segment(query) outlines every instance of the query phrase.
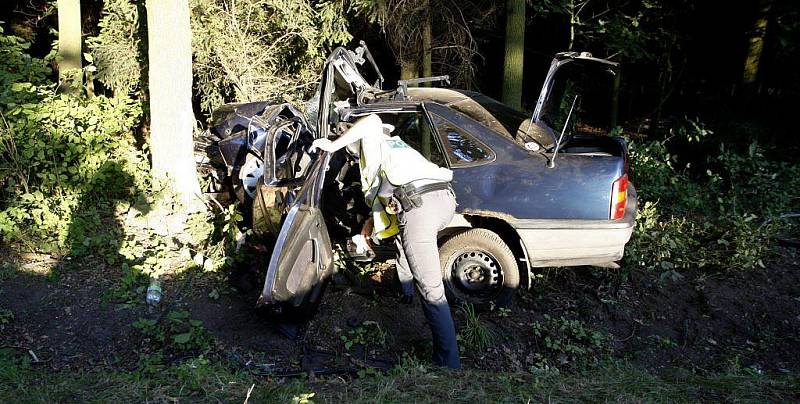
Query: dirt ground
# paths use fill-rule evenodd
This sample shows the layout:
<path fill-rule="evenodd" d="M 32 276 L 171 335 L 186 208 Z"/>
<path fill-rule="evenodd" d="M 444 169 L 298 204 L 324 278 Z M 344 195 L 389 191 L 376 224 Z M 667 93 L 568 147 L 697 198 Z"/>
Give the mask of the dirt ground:
<path fill-rule="evenodd" d="M 236 277 L 232 283 L 220 275 L 186 274 L 164 281 L 164 302 L 160 312 L 149 313 L 143 303 L 144 295 L 141 284 L 125 298 L 108 292 L 119 288 L 123 271 L 90 262 L 81 263 L 78 269 L 47 275 L 51 261 L 18 257 L 0 273 L 0 306 L 6 313 L 0 323 L 0 346 L 33 352 L 40 366 L 55 369 L 134 369 L 142 353 L 150 352 L 152 342 L 131 325 L 139 318 L 157 318 L 167 310 L 187 310 L 214 338 L 202 354 L 232 358 L 246 366 L 256 364 L 275 369 L 332 367 L 367 362 L 378 366 L 390 364 L 406 352 L 424 358 L 430 351 L 429 332 L 417 300 L 411 305 L 401 305 L 390 273 L 379 274 L 356 287 L 341 275 L 328 289 L 318 315 L 300 328 L 295 339 L 288 338 L 276 325 L 252 307 L 260 288 L 255 277 Z M 551 318 L 578 320 L 588 329 L 603 333 L 605 351 L 585 354 L 623 358 L 650 369 L 681 367 L 698 370 L 718 371 L 737 366 L 755 371 L 787 372 L 800 370 L 800 265 L 797 250 L 785 250 L 765 268 L 714 273 L 703 272 L 661 273 L 593 268 L 551 269 L 543 271 L 530 290 L 521 291 L 510 311 L 480 313 L 480 322 L 495 336 L 492 346 L 480 352 L 461 344 L 465 368 L 527 371 L 539 365 L 548 343 L 534 334 L 532 324 Z M 345 341 L 353 339 L 353 332 L 365 321 L 374 321 L 383 333 L 383 342 L 345 347 Z M 463 333 L 467 320 L 462 311 L 454 311 L 458 330 Z M 180 360 L 190 353 L 176 352 L 166 358 L 167 362 Z M 554 357 L 549 362 L 570 367 L 569 359 Z"/>

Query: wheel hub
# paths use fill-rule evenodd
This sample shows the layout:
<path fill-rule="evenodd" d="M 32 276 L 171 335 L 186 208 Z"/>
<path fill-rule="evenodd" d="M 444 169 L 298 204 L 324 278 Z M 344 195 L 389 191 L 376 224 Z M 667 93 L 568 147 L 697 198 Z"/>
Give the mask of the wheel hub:
<path fill-rule="evenodd" d="M 258 180 L 263 176 L 263 163 L 260 159 L 250 155 L 248 155 L 244 165 L 240 168 L 239 177 L 245 192 L 251 199 L 255 199 L 256 189 Z"/>
<path fill-rule="evenodd" d="M 451 268 L 452 278 L 455 282 L 457 287 L 470 292 L 489 292 L 502 285 L 502 274 L 495 258 L 484 252 L 480 251 L 471 250 L 463 253 L 456 258 L 453 263 Z"/>

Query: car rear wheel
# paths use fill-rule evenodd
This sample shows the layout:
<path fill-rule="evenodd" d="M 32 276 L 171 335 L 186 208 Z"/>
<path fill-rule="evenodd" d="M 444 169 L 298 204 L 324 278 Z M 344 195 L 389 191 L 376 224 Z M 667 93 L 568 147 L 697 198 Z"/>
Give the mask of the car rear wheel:
<path fill-rule="evenodd" d="M 519 286 L 519 270 L 513 253 L 506 243 L 495 233 L 487 229 L 473 228 L 451 237 L 444 242 L 439 249 L 443 279 L 448 300 L 453 305 L 469 303 L 479 309 L 489 309 L 493 307 L 505 307 L 511 302 Z"/>

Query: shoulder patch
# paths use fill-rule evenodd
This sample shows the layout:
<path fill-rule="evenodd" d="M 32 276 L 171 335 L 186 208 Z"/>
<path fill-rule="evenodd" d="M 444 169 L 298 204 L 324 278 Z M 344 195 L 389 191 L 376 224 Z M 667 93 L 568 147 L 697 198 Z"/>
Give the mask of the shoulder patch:
<path fill-rule="evenodd" d="M 385 140 L 387 144 L 390 148 L 395 149 L 409 148 L 411 147 L 402 140 L 403 139 L 397 138 L 391 138 Z"/>

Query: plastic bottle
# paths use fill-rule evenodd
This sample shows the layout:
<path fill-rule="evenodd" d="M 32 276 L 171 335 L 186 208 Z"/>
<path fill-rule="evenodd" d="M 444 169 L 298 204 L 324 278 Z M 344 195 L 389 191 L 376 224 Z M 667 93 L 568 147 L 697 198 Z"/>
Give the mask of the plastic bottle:
<path fill-rule="evenodd" d="M 162 296 L 162 292 L 160 282 L 160 280 L 156 277 L 151 278 L 149 287 L 147 288 L 146 299 L 147 304 L 152 307 L 156 306 L 160 303 Z"/>

